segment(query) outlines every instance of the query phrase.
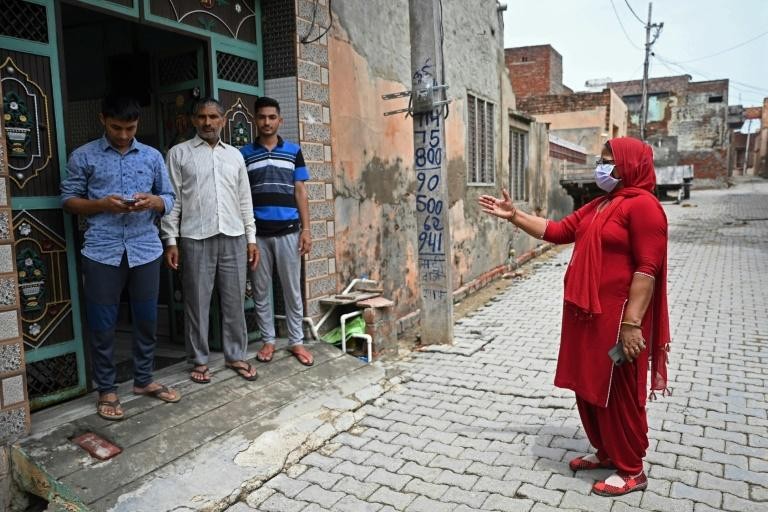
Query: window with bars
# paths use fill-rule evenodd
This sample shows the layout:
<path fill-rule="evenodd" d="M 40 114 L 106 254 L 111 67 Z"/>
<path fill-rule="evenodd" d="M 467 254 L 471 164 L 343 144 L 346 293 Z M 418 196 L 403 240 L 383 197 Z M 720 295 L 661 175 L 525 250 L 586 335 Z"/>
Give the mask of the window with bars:
<path fill-rule="evenodd" d="M 257 87 L 259 83 L 258 62 L 254 60 L 220 51 L 216 51 L 217 61 L 218 78 L 229 81 L 252 86 Z"/>
<path fill-rule="evenodd" d="M 509 135 L 509 144 L 510 148 L 509 157 L 509 163 L 510 181 L 509 188 L 513 200 L 518 201 L 528 201 L 528 188 L 526 168 L 527 168 L 528 150 L 528 135 L 526 132 L 510 128 Z"/>
<path fill-rule="evenodd" d="M 468 183 L 476 185 L 495 185 L 495 165 L 494 150 L 495 146 L 494 129 L 494 104 L 469 94 L 467 94 L 467 141 Z"/>
<path fill-rule="evenodd" d="M 0 35 L 40 42 L 45 43 L 49 43 L 48 34 L 47 16 L 45 6 L 21 0 L 0 0 Z"/>

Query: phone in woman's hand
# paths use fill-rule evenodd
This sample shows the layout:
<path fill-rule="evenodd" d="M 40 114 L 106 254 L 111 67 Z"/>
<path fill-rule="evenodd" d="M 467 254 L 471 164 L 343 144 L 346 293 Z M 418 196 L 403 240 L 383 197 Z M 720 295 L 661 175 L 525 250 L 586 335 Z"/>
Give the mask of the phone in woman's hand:
<path fill-rule="evenodd" d="M 607 352 L 609 356 L 616 366 L 620 366 L 622 364 L 627 360 L 623 350 L 623 345 L 620 341 Z"/>

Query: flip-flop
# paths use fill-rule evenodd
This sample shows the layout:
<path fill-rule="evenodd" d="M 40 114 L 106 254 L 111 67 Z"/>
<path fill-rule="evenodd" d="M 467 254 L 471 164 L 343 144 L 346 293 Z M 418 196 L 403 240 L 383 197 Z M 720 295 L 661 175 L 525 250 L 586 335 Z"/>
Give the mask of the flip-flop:
<path fill-rule="evenodd" d="M 254 381 L 258 379 L 258 375 L 259 374 L 255 373 L 251 376 L 246 375 L 255 370 L 254 366 L 244 361 L 237 361 L 238 362 L 242 362 L 246 364 L 245 367 L 227 363 L 225 366 L 238 374 L 242 379 L 249 381 Z"/>
<path fill-rule="evenodd" d="M 211 382 L 210 369 L 205 365 L 196 365 L 190 373 L 190 380 L 198 384 L 207 384 Z M 195 372 L 203 375 L 203 377 L 194 377 Z"/>
<path fill-rule="evenodd" d="M 293 355 L 302 365 L 307 366 L 314 366 L 314 359 L 310 353 L 306 349 L 302 347 L 302 349 L 298 351 L 294 349 L 288 349 Z"/>
<path fill-rule="evenodd" d="M 171 389 L 164 385 L 160 385 L 159 387 L 148 391 L 137 392 L 134 390 L 134 395 L 142 396 L 146 396 L 160 400 L 164 402 L 171 403 L 178 403 L 181 399 L 181 395 L 176 391 Z M 161 395 L 168 395 L 173 392 L 177 393 L 176 394 L 175 398 L 170 398 L 164 397 Z"/>
<path fill-rule="evenodd" d="M 113 421 L 118 421 L 124 419 L 124 412 L 117 413 L 117 409 L 121 406 L 119 399 L 109 401 L 111 400 L 99 400 L 97 403 L 97 414 L 102 418 L 106 420 Z M 106 406 L 112 407 L 116 414 L 109 415 L 102 411 L 102 407 Z"/>
<path fill-rule="evenodd" d="M 256 359 L 261 362 L 267 363 L 271 361 L 275 352 L 275 348 L 274 344 L 267 343 L 266 342 L 256 355 Z M 262 352 L 268 347 L 272 347 L 268 355 L 262 356 Z"/>

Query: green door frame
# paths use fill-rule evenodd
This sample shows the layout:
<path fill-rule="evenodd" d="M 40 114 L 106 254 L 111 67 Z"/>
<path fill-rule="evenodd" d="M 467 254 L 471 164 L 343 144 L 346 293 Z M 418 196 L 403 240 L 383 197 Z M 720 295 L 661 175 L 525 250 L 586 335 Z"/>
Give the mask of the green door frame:
<path fill-rule="evenodd" d="M 68 3 L 94 8 L 101 11 L 110 11 L 124 18 L 131 18 L 141 23 L 163 27 L 203 37 L 210 42 L 208 55 L 201 51 L 200 59 L 207 59 L 211 76 L 209 81 L 212 94 L 218 98 L 223 90 L 260 96 L 264 93 L 263 63 L 262 54 L 261 13 L 258 0 L 254 1 L 255 7 L 254 21 L 256 25 L 257 43 L 253 44 L 234 39 L 205 29 L 187 25 L 151 14 L 150 0 L 133 0 L 132 6 L 128 7 L 101 0 L 77 0 Z M 0 36 L 0 48 L 43 56 L 49 59 L 51 75 L 51 106 L 55 119 L 56 135 L 54 143 L 60 165 L 58 171 L 62 179 L 66 176 L 66 153 L 61 70 L 59 61 L 61 57 L 58 38 L 58 26 L 60 2 L 56 0 L 25 0 L 46 7 L 48 39 L 48 44 L 4 36 Z M 76 256 L 74 250 L 67 250 L 67 268 L 72 306 L 73 339 L 36 349 L 25 346 L 25 360 L 31 363 L 71 353 L 76 355 L 78 375 L 78 385 L 33 400 L 32 407 L 39 408 L 83 394 L 87 388 L 83 330 Z M 258 61 L 258 85 L 254 86 L 220 79 L 217 64 L 217 52 L 223 52 Z M 11 197 L 12 210 L 61 209 L 59 196 L 38 196 L 34 197 Z M 73 230 L 74 224 L 70 215 L 65 213 L 64 231 L 67 248 L 75 247 Z"/>
<path fill-rule="evenodd" d="M 25 344 L 25 361 L 31 363 L 71 353 L 75 354 L 77 363 L 78 379 L 77 385 L 51 394 L 36 398 L 31 401 L 32 409 L 40 408 L 84 393 L 86 389 L 86 377 L 80 305 L 78 286 L 79 279 L 76 266 L 76 255 L 71 251 L 67 251 L 67 269 L 69 280 L 73 329 L 74 334 L 73 339 L 35 349 Z M 51 74 L 51 107 L 54 113 L 56 132 L 55 144 L 61 168 L 50 171 L 59 173 L 63 179 L 66 175 L 65 166 L 66 158 L 61 79 L 59 61 L 58 33 L 56 25 L 58 4 L 57 0 L 26 0 L 46 7 L 48 39 L 48 44 L 0 36 L 0 47 L 9 50 L 22 52 L 47 57 L 49 61 Z M 37 197 L 11 197 L 12 210 L 62 209 L 58 196 L 39 196 Z M 74 247 L 74 239 L 73 226 L 69 214 L 65 214 L 64 230 L 67 247 Z"/>

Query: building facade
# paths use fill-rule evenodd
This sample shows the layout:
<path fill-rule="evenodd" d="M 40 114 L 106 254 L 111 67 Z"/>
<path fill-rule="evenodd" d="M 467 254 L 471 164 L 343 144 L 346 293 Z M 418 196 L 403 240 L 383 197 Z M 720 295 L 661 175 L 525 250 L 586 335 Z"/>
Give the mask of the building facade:
<path fill-rule="evenodd" d="M 194 134 L 188 116 L 193 100 L 204 95 L 217 96 L 226 108 L 225 141 L 239 147 L 254 140 L 253 101 L 267 94 L 282 102 L 283 136 L 299 141 L 312 176 L 308 184 L 313 248 L 302 268 L 306 315 L 316 318 L 324 311 L 318 299 L 337 293 L 354 277 L 378 279 L 405 325 L 418 318 L 419 300 L 416 211 L 412 118 L 382 115 L 393 107 L 380 96 L 411 88 L 408 0 L 360 2 L 356 0 L 327 0 L 258 0 L 231 2 L 200 0 L 5 0 L 0 15 L 0 81 L 4 109 L 0 156 L 0 446 L 26 433 L 31 411 L 90 391 L 78 256 L 82 240 L 82 222 L 62 211 L 57 197 L 68 154 L 79 145 L 102 134 L 97 119 L 101 97 L 112 91 L 138 96 L 142 109 L 138 139 L 163 151 Z M 509 189 L 519 207 L 555 218 L 570 212 L 572 203 L 551 171 L 547 126 L 518 111 L 504 58 L 501 10 L 496 2 L 475 0 L 443 4 L 445 71 L 451 102 L 445 124 L 454 291 L 498 276 L 522 254 L 535 250 L 538 242 L 479 212 L 477 197 Z M 183 353 L 181 290 L 178 276 L 164 270 L 161 286 L 159 338 Z"/>
<path fill-rule="evenodd" d="M 548 123 L 552 134 L 575 144 L 585 147 L 590 155 L 599 155 L 605 142 L 612 138 L 627 136 L 627 108 L 619 96 L 610 88 L 597 93 L 581 92 L 566 94 L 531 96 L 518 101 L 518 108 L 534 116 L 538 122 Z"/>
<path fill-rule="evenodd" d="M 730 134 L 727 126 L 728 112 L 728 80 L 693 82 L 689 75 L 648 79 L 648 112 L 646 128 L 646 140 L 653 145 L 657 165 L 693 165 L 696 184 L 719 185 L 727 180 L 730 143 Z M 632 136 L 639 136 L 639 130 L 642 80 L 608 83 L 625 102 L 629 111 L 628 133 Z"/>

